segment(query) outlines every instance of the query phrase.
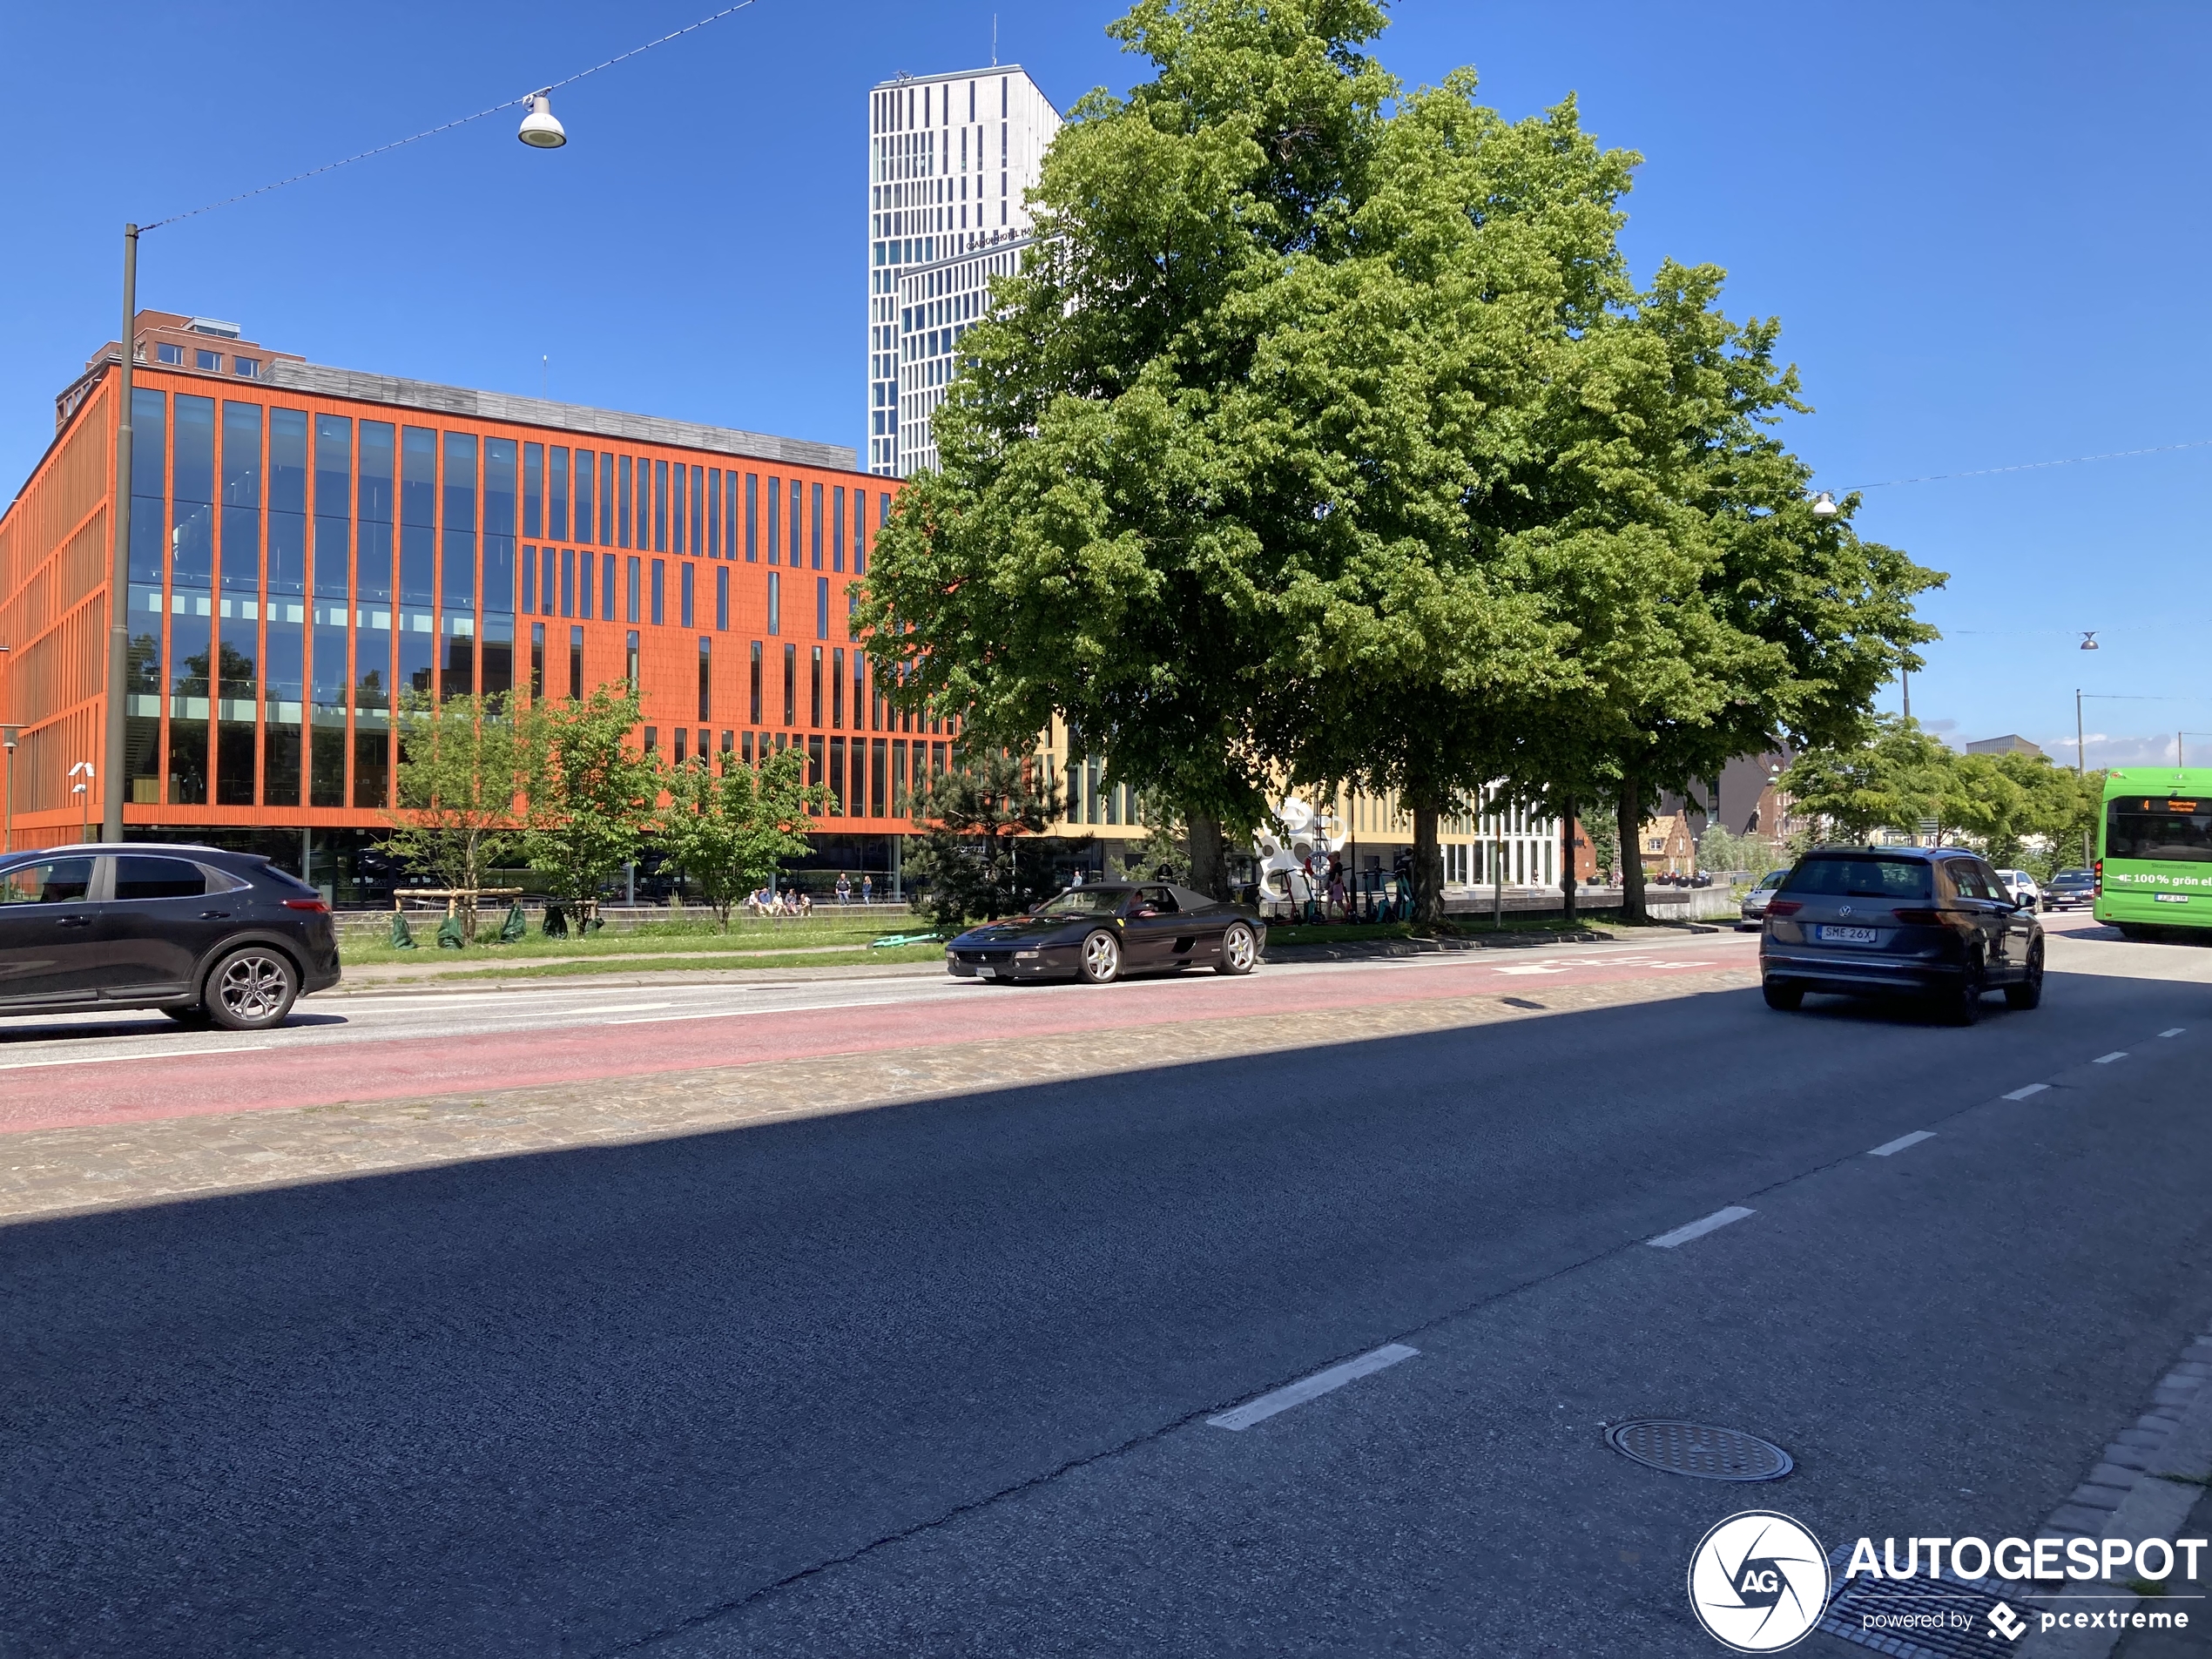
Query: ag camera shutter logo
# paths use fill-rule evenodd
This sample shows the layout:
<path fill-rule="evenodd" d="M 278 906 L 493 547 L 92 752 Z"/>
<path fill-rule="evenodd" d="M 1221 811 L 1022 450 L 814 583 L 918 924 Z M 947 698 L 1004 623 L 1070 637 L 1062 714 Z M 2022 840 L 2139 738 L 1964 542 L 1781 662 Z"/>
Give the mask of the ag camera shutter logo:
<path fill-rule="evenodd" d="M 1738 1653 L 1775 1653 L 1796 1644 L 1812 1630 L 1825 1608 L 1830 1585 L 1826 1556 L 1817 1538 L 1797 1521 L 1777 1512 L 1748 1511 L 1726 1518 L 1706 1534 L 1692 1555 L 1688 1583 L 1690 1605 L 1702 1625 L 1717 1641 Z"/>

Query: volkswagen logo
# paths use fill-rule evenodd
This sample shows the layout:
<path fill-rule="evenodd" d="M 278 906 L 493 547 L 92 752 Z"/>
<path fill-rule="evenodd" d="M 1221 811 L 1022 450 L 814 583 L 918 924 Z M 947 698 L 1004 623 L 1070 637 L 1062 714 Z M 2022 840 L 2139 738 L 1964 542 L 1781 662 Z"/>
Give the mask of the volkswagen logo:
<path fill-rule="evenodd" d="M 1750 1510 L 1727 1518 L 1707 1533 L 1694 1552 L 1689 1572 L 1689 1594 L 1694 1613 L 1709 1633 L 1725 1646 L 1740 1653 L 1770 1654 L 1793 1646 L 1812 1630 L 1824 1611 L 1830 1588 L 1826 1555 L 1812 1534 L 1792 1518 L 1776 1512 Z"/>
<path fill-rule="evenodd" d="M 1838 914 L 1847 917 L 1854 914 L 1854 907 L 1847 904 L 1840 907 Z"/>

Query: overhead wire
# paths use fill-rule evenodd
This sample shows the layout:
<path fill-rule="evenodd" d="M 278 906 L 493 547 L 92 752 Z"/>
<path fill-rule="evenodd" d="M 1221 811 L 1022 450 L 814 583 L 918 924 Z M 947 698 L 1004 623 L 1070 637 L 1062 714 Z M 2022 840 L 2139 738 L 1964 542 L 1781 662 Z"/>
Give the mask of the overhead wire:
<path fill-rule="evenodd" d="M 738 0 L 736 3 L 576 73 L 492 106 L 403 138 L 199 207 L 140 226 L 140 233 L 226 206 L 413 144 L 523 105 L 532 96 L 547 95 L 755 4 L 757 0 Z"/>

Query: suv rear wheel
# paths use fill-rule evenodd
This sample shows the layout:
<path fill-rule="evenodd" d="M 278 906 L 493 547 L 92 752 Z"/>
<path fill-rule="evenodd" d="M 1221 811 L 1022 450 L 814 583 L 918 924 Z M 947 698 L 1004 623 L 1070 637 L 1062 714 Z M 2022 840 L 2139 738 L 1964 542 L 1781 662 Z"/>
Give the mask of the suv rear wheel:
<path fill-rule="evenodd" d="M 206 980 L 203 1000 L 207 1017 L 219 1026 L 230 1030 L 262 1030 L 280 1025 L 288 1014 L 298 995 L 299 974 L 286 954 L 271 947 L 254 945 L 232 951 L 219 961 Z"/>
<path fill-rule="evenodd" d="M 1969 957 L 1963 968 L 1957 984 L 1938 999 L 1938 1009 L 1946 1023 L 1959 1026 L 1972 1026 L 1979 1017 L 1981 999 L 1986 982 L 1982 961 L 1979 954 Z"/>
<path fill-rule="evenodd" d="M 1763 982 L 1763 997 L 1768 1007 L 1777 1010 L 1795 1012 L 1801 1008 L 1805 993 L 1803 987 L 1770 979 Z"/>
<path fill-rule="evenodd" d="M 2005 995 L 2008 1007 L 2016 1010 L 2033 1010 L 2040 1005 L 2045 971 L 2045 949 L 2040 940 L 2032 946 L 2025 974 L 2021 981 L 2006 988 Z"/>

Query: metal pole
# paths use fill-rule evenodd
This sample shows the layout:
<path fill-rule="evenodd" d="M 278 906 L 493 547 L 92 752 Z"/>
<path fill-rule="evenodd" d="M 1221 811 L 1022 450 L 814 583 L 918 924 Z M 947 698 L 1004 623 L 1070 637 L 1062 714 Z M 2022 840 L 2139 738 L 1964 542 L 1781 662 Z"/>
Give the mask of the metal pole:
<path fill-rule="evenodd" d="M 2086 779 L 2086 771 L 2082 711 L 2082 693 L 2077 687 L 2076 695 L 2077 725 L 2077 777 Z"/>
<path fill-rule="evenodd" d="M 103 840 L 111 843 L 123 840 L 123 781 L 125 772 L 125 692 L 129 645 L 127 610 L 134 430 L 132 417 L 136 260 L 138 226 L 126 223 L 124 238 L 123 307 L 118 397 L 116 462 L 112 482 L 114 529 L 108 598 L 111 622 L 106 681 L 105 759 L 103 776 Z"/>
<path fill-rule="evenodd" d="M 1903 718 L 1909 720 L 1911 717 L 1909 671 L 1901 669 L 1902 704 Z"/>

